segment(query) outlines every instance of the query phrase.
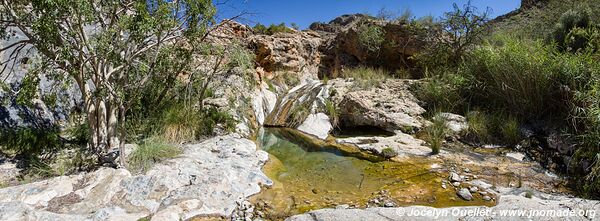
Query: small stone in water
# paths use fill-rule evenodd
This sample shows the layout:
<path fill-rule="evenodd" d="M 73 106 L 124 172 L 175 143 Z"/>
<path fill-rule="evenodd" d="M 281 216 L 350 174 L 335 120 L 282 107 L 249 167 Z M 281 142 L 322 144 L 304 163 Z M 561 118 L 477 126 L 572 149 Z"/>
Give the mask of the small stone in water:
<path fill-rule="evenodd" d="M 452 185 L 456 187 L 460 186 L 460 182 L 453 182 Z"/>
<path fill-rule="evenodd" d="M 490 201 L 491 199 L 491 197 L 486 195 L 485 197 L 484 195 L 482 199 L 486 201 Z"/>
<path fill-rule="evenodd" d="M 465 188 L 460 189 L 457 193 L 457 195 L 461 197 L 461 198 L 465 200 L 470 201 L 474 198 L 473 197 L 470 192 Z"/>
<path fill-rule="evenodd" d="M 469 173 L 470 171 L 470 169 L 469 168 L 465 168 L 463 171 L 466 173 Z"/>
<path fill-rule="evenodd" d="M 453 172 L 450 175 L 449 180 L 452 182 L 461 182 L 462 180 L 462 178 L 457 174 Z"/>

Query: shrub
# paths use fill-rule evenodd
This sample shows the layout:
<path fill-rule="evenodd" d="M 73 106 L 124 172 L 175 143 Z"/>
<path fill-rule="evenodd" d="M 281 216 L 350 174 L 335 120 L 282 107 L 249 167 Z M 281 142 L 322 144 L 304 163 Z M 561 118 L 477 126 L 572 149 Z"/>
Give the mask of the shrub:
<path fill-rule="evenodd" d="M 511 145 L 515 145 L 522 140 L 519 123 L 516 118 L 510 117 L 506 117 L 502 122 L 501 126 L 500 131 L 502 135 L 502 141 L 500 142 Z"/>
<path fill-rule="evenodd" d="M 414 91 L 417 98 L 425 103 L 425 107 L 433 113 L 442 112 L 460 112 L 460 111 L 464 105 L 465 101 L 461 94 L 461 90 L 463 90 L 467 81 L 463 76 L 444 70 L 441 74 L 433 74 L 425 81 L 419 84 L 414 84 L 411 89 Z"/>
<path fill-rule="evenodd" d="M 331 119 L 331 123 L 333 127 L 337 127 L 339 123 L 340 118 L 339 117 L 339 112 L 336 106 L 332 101 L 328 99 L 328 100 L 325 101 L 325 110 L 327 114 Z"/>
<path fill-rule="evenodd" d="M 559 22 L 555 25 L 553 33 L 552 33 L 554 41 L 556 42 L 559 49 L 563 51 L 576 51 L 583 48 L 585 39 L 582 37 L 581 33 L 577 34 L 577 32 L 581 32 L 581 29 L 589 28 L 590 24 L 590 16 L 586 11 L 580 12 L 571 9 L 561 15 Z"/>
<path fill-rule="evenodd" d="M 490 131 L 488 128 L 489 122 L 488 117 L 483 113 L 479 111 L 471 111 L 466 115 L 467 121 L 468 126 L 467 135 L 479 142 L 486 142 L 491 139 Z"/>
<path fill-rule="evenodd" d="M 276 33 L 293 33 L 294 31 L 286 26 L 285 23 L 281 23 L 277 25 L 273 24 L 272 24 L 268 27 L 265 26 L 259 23 L 253 27 L 253 31 L 258 34 L 272 35 Z"/>
<path fill-rule="evenodd" d="M 366 49 L 370 52 L 379 52 L 382 46 L 385 41 L 385 31 L 380 27 L 375 25 L 369 24 L 363 24 L 357 29 L 358 38 L 360 45 Z"/>
<path fill-rule="evenodd" d="M 129 169 L 133 171 L 140 172 L 144 172 L 151 168 L 154 164 L 162 161 L 168 159 L 173 158 L 177 156 L 183 152 L 180 149 L 174 146 L 167 144 L 163 141 L 158 138 L 150 138 L 142 142 L 140 146 L 133 151 L 128 158 Z"/>
<path fill-rule="evenodd" d="M 184 105 L 174 105 L 166 110 L 162 119 L 163 121 L 163 129 L 162 136 L 166 141 L 174 143 L 177 142 L 184 142 L 193 140 L 197 137 L 197 133 L 196 128 L 200 122 L 201 115 L 196 111 L 191 108 Z"/>
<path fill-rule="evenodd" d="M 18 155 L 29 156 L 36 158 L 40 155 L 46 153 L 50 153 L 62 147 L 63 145 L 63 140 L 60 136 L 59 129 L 56 127 L 51 127 L 49 128 L 26 128 L 4 129 L 0 129 L 0 146 L 4 150 L 12 151 Z"/>
<path fill-rule="evenodd" d="M 427 132 L 426 140 L 431 146 L 433 155 L 434 154 L 438 154 L 439 153 L 444 141 L 448 131 L 445 120 L 441 117 L 434 117 L 433 120 L 433 124 L 430 126 L 426 128 L 426 134 Z"/>
<path fill-rule="evenodd" d="M 386 81 L 388 77 L 388 73 L 381 69 L 376 69 L 365 67 L 359 67 L 343 70 L 342 75 L 345 78 L 353 78 L 355 82 L 355 86 L 362 89 L 365 89 L 379 86 Z"/>
<path fill-rule="evenodd" d="M 489 110 L 499 111 L 512 114 L 522 119 L 535 119 L 555 113 L 562 107 L 561 100 L 557 98 L 557 87 L 554 83 L 551 68 L 554 62 L 550 53 L 552 50 L 538 42 L 526 42 L 512 38 L 506 38 L 501 46 L 488 44 L 477 49 L 463 65 L 465 76 L 471 80 L 467 93 L 470 93 L 470 101 L 478 106 L 485 107 Z"/>

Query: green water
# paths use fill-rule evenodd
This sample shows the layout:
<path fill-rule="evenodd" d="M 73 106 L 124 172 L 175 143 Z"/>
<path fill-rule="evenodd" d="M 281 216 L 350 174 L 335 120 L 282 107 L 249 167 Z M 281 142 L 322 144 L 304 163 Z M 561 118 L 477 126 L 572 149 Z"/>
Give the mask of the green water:
<path fill-rule="evenodd" d="M 440 207 L 453 206 L 486 205 L 482 200 L 464 201 L 458 198 L 454 190 L 441 188 L 441 180 L 446 179 L 448 174 L 431 170 L 431 165 L 443 163 L 431 158 L 416 157 L 398 162 L 392 161 L 382 161 L 367 154 L 363 155 L 357 154 L 354 147 L 330 143 L 334 141 L 319 141 L 297 131 L 283 128 L 266 128 L 258 135 L 258 142 L 261 149 L 267 151 L 270 155 L 270 160 L 262 170 L 275 182 L 273 186 L 264 190 L 258 195 L 253 197 L 254 202 L 268 202 L 273 207 L 271 213 L 283 216 L 300 213 L 315 209 L 333 207 L 342 204 L 348 204 L 357 207 L 365 207 L 368 201 L 382 191 L 386 191 L 390 200 L 399 205 L 424 205 Z"/>

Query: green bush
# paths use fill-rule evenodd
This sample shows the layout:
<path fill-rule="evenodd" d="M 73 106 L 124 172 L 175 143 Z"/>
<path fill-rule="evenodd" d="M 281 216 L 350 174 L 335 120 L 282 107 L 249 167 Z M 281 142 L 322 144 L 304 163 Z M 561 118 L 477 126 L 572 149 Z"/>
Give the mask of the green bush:
<path fill-rule="evenodd" d="M 370 52 L 379 52 L 382 46 L 385 41 L 385 31 L 380 27 L 375 25 L 369 24 L 363 24 L 357 29 L 358 38 L 360 45 L 366 49 Z"/>
<path fill-rule="evenodd" d="M 488 128 L 490 123 L 488 117 L 483 113 L 479 111 L 471 111 L 466 115 L 467 121 L 468 126 L 467 135 L 473 139 L 478 142 L 488 142 L 491 138 L 490 129 Z"/>
<path fill-rule="evenodd" d="M 144 172 L 148 170 L 155 164 L 164 160 L 176 157 L 182 153 L 181 149 L 172 145 L 167 144 L 159 138 L 151 138 L 144 140 L 142 144 L 132 152 L 128 158 L 127 162 L 130 170 L 137 172 Z"/>
<path fill-rule="evenodd" d="M 502 45 L 495 45 L 487 44 L 475 50 L 469 58 L 463 65 L 465 75 L 471 82 L 465 93 L 470 93 L 469 100 L 477 106 L 485 107 L 490 110 L 509 113 L 522 119 L 538 119 L 558 112 L 563 107 L 562 102 L 557 93 L 558 87 L 553 80 L 552 67 L 555 61 L 552 56 L 552 49 L 539 42 L 527 42 L 512 38 L 505 38 Z"/>
<path fill-rule="evenodd" d="M 590 18 L 589 14 L 585 11 L 581 12 L 577 11 L 571 9 L 561 15 L 559 22 L 555 25 L 553 33 L 553 38 L 560 50 L 565 51 L 576 51 L 584 47 L 585 43 L 581 42 L 585 40 L 581 33 L 578 34 L 577 32 L 581 32 L 581 29 L 589 28 L 590 24 Z"/>
<path fill-rule="evenodd" d="M 332 101 L 328 99 L 328 100 L 325 101 L 325 110 L 327 114 L 331 119 L 330 120 L 333 127 L 337 127 L 339 124 L 340 119 L 339 112 L 336 106 Z"/>
<path fill-rule="evenodd" d="M 463 76 L 444 70 L 435 72 L 442 72 L 439 74 L 426 74 L 430 77 L 425 81 L 421 83 L 413 85 L 411 89 L 414 91 L 417 98 L 425 103 L 425 107 L 433 113 L 442 112 L 460 112 L 464 105 L 465 101 L 460 91 L 465 89 L 467 81 Z"/>
<path fill-rule="evenodd" d="M 512 117 L 507 117 L 502 119 L 501 127 L 500 130 L 503 144 L 514 145 L 518 144 L 522 139 L 521 133 L 520 130 L 520 126 L 518 120 Z"/>
<path fill-rule="evenodd" d="M 272 35 L 276 33 L 293 33 L 294 31 L 293 29 L 289 28 L 283 23 L 277 24 L 279 25 L 272 24 L 268 27 L 265 26 L 259 23 L 253 27 L 253 31 L 258 34 Z"/>
<path fill-rule="evenodd" d="M 0 129 L 0 147 L 4 150 L 12 151 L 14 153 L 18 155 L 29 156 L 36 158 L 40 155 L 46 153 L 50 153 L 57 150 L 62 147 L 64 143 L 62 138 L 60 136 L 60 130 L 56 127 L 52 127 L 48 128 L 41 128 L 43 129 L 28 128 Z"/>

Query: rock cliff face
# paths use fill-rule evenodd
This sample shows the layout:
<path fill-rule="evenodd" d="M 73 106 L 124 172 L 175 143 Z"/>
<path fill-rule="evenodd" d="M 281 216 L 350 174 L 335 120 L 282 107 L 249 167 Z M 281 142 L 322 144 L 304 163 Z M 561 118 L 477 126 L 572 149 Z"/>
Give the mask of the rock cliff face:
<path fill-rule="evenodd" d="M 414 30 L 406 23 L 395 21 L 384 21 L 360 14 L 354 15 L 344 15 L 333 20 L 327 24 L 319 23 L 314 23 L 310 26 L 311 30 L 320 31 L 325 36 L 331 36 L 326 44 L 321 48 L 323 55 L 320 72 L 320 76 L 326 76 L 330 78 L 335 78 L 343 68 L 349 67 L 353 67 L 361 65 L 379 67 L 392 70 L 414 66 L 409 59 L 410 56 L 414 55 L 421 50 L 424 44 L 422 36 L 418 36 Z M 363 25 L 379 27 L 383 32 L 383 36 L 384 42 L 380 50 L 376 52 L 370 51 L 361 44 L 359 34 Z"/>
<path fill-rule="evenodd" d="M 316 77 L 317 69 L 320 62 L 321 55 L 319 52 L 319 47 L 323 42 L 324 39 L 316 32 L 306 31 L 307 32 L 285 33 L 277 33 L 271 36 L 265 35 L 254 35 L 249 38 L 249 47 L 255 51 L 257 65 L 266 73 L 268 78 L 273 77 L 268 75 L 275 72 L 289 72 L 300 73 Z"/>

